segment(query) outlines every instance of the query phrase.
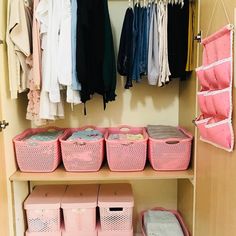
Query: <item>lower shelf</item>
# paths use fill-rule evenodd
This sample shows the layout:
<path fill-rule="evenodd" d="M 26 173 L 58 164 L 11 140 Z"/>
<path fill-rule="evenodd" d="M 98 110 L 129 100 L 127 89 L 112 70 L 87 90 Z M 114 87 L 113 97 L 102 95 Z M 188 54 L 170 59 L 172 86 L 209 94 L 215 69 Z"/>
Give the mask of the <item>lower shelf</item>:
<path fill-rule="evenodd" d="M 78 181 L 85 180 L 83 181 L 105 180 L 134 180 L 169 179 L 189 179 L 193 184 L 194 174 L 194 170 L 190 169 L 183 171 L 154 171 L 149 165 L 141 172 L 111 172 L 108 167 L 109 166 L 104 166 L 101 170 L 97 172 L 85 173 L 74 173 L 65 171 L 64 167 L 60 167 L 51 173 L 24 173 L 20 171 L 16 171 L 10 178 L 11 181 Z"/>

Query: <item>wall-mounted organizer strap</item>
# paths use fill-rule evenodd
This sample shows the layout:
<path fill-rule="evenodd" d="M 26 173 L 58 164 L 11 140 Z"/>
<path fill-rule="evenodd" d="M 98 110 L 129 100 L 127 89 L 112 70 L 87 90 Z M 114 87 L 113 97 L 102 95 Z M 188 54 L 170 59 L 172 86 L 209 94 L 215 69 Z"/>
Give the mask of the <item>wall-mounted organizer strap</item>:
<path fill-rule="evenodd" d="M 203 65 L 196 70 L 198 80 L 201 86 L 201 90 L 197 93 L 199 108 L 202 114 L 195 121 L 200 133 L 200 139 L 217 147 L 221 148 L 230 152 L 233 151 L 234 143 L 234 135 L 232 123 L 232 96 L 233 74 L 233 47 L 234 25 L 229 24 L 214 34 L 202 40 L 201 44 L 203 45 Z"/>

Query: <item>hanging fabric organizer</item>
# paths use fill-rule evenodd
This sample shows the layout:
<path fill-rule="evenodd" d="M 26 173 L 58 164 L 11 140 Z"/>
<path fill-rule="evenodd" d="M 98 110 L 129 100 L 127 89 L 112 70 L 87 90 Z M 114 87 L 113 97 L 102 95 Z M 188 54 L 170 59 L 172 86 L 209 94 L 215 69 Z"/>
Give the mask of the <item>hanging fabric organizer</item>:
<path fill-rule="evenodd" d="M 215 146 L 230 152 L 233 151 L 234 143 L 234 135 L 232 123 L 232 95 L 233 73 L 233 30 L 234 26 L 229 24 L 214 34 L 208 37 L 202 41 L 203 49 L 203 65 L 195 70 L 202 89 L 197 94 L 198 98 L 198 102 L 201 114 L 195 121 L 200 133 L 200 139 Z"/>

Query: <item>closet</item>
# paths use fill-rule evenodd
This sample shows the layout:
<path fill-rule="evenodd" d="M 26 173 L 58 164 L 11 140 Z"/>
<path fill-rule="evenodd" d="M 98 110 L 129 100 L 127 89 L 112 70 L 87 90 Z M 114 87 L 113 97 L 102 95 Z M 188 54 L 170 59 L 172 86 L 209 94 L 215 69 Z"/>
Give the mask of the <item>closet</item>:
<path fill-rule="evenodd" d="M 0 0 L 0 117 L 0 121 L 5 120 L 10 124 L 0 131 L 0 236 L 23 236 L 26 228 L 25 213 L 23 209 L 23 202 L 35 185 L 46 184 L 105 183 L 127 182 L 132 184 L 135 200 L 135 222 L 134 231 L 140 234 L 140 219 L 139 214 L 143 209 L 159 206 L 178 210 L 183 216 L 192 236 L 223 236 L 236 235 L 236 192 L 235 188 L 236 178 L 236 152 L 229 153 L 199 140 L 198 134 L 192 121 L 198 115 L 198 109 L 196 103 L 196 93 L 198 86 L 194 71 L 186 81 L 175 80 L 163 88 L 150 87 L 145 80 L 139 84 L 135 84 L 133 88 L 128 91 L 124 89 L 124 81 L 118 77 L 117 93 L 118 97 L 117 101 L 108 105 L 106 111 L 102 111 L 102 100 L 98 97 L 87 104 L 88 115 L 84 118 L 83 107 L 75 107 L 72 113 L 70 105 L 66 106 L 65 119 L 55 123 L 56 126 L 65 127 L 76 127 L 91 124 L 101 126 L 112 126 L 123 124 L 142 126 L 149 124 L 160 124 L 179 125 L 191 131 L 195 136 L 191 165 L 188 170 L 177 172 L 155 172 L 148 165 L 143 172 L 116 173 L 110 172 L 105 165 L 98 173 L 68 173 L 61 167 L 51 174 L 39 174 L 22 173 L 17 170 L 12 143 L 12 138 L 23 130 L 32 126 L 25 118 L 27 103 L 26 94 L 21 94 L 17 100 L 11 100 L 9 91 L 7 61 L 6 44 L 5 39 L 7 7 L 8 0 Z M 230 23 L 236 24 L 236 2 L 232 0 L 195 0 L 195 36 L 200 30 L 205 38 L 211 19 L 212 23 L 208 34 L 213 33 L 228 23 L 222 4 L 224 4 Z M 109 7 L 114 40 L 117 51 L 124 14 L 128 4 L 128 0 L 109 0 Z M 195 60 L 195 67 L 201 63 L 201 46 L 195 42 L 194 56 Z M 234 110 L 236 109 L 235 96 L 236 89 L 234 87 Z M 236 117 L 234 112 L 233 124 L 236 125 Z"/>

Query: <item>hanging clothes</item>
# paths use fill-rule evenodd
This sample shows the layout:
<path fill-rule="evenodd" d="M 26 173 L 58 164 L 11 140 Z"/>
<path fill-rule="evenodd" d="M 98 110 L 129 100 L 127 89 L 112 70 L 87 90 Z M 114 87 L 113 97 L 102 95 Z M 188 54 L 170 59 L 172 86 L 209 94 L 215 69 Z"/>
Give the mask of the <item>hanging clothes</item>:
<path fill-rule="evenodd" d="M 104 100 L 105 103 L 108 103 L 110 101 L 114 101 L 116 96 L 115 92 L 116 86 L 116 67 L 115 56 L 113 38 L 110 20 L 108 5 L 107 0 L 103 0 L 104 14 L 104 46 L 105 44 L 104 49 L 103 70 L 103 78 L 105 91 L 103 96 Z M 104 110 L 105 108 L 105 104 L 104 105 Z"/>
<path fill-rule="evenodd" d="M 194 70 L 195 69 L 194 62 L 194 37 L 195 27 L 194 29 L 195 23 L 195 16 L 196 18 L 195 7 L 196 9 L 195 2 L 193 1 L 189 1 L 189 18 L 188 35 L 188 53 L 187 57 L 186 72 L 189 72 Z"/>
<path fill-rule="evenodd" d="M 41 86 L 41 66 L 42 68 L 41 59 L 41 49 L 40 30 L 40 23 L 37 21 L 36 16 L 36 10 L 38 6 L 40 0 L 34 0 L 33 7 L 33 19 L 32 32 L 33 50 L 33 77 L 34 85 L 35 89 L 39 90 Z"/>
<path fill-rule="evenodd" d="M 48 0 L 40 0 L 36 12 L 36 17 L 40 24 L 40 32 L 42 43 L 41 42 L 42 54 L 42 86 L 40 96 L 40 118 L 47 120 L 53 120 L 64 117 L 64 110 L 63 105 L 61 99 L 60 91 L 60 87 L 58 82 L 56 62 L 58 61 L 58 50 L 59 34 L 58 36 L 60 13 L 60 1 L 58 0 L 46 1 Z"/>
<path fill-rule="evenodd" d="M 7 24 L 6 40 L 7 44 L 9 76 L 9 82 L 10 86 L 11 98 L 14 99 L 18 97 L 18 93 L 24 92 L 27 88 L 28 78 L 30 72 L 30 68 L 26 62 L 26 58 L 30 56 L 32 52 L 32 26 L 31 28 L 32 23 L 33 5 L 32 0 L 28 0 L 24 1 L 20 0 L 12 0 L 8 1 Z"/>
<path fill-rule="evenodd" d="M 80 93 L 82 102 L 85 103 L 91 99 L 91 95 L 97 93 L 103 96 L 104 108 L 107 102 L 115 100 L 116 76 L 116 67 L 115 63 L 113 41 L 107 2 L 106 0 L 78 0 L 78 9 L 77 14 L 79 19 L 77 25 L 77 71 L 78 79 L 81 85 L 81 89 Z"/>
<path fill-rule="evenodd" d="M 169 76 L 171 75 L 169 67 L 168 54 L 168 38 L 167 34 L 168 16 L 168 10 L 167 3 L 163 2 L 159 2 L 158 7 L 158 29 L 159 35 L 158 33 L 159 49 L 159 60 L 160 72 L 158 82 L 158 86 L 160 87 L 164 85 L 169 82 Z"/>
<path fill-rule="evenodd" d="M 185 78 L 186 74 L 185 69 L 186 69 L 188 49 L 188 35 L 189 13 L 189 0 L 185 0 L 183 8 L 181 5 L 175 5 L 169 4 L 168 7 L 168 54 L 171 76 L 171 78 Z"/>
<path fill-rule="evenodd" d="M 58 80 L 60 85 L 62 85 L 67 86 L 66 101 L 69 103 L 75 104 L 76 105 L 81 103 L 80 95 L 78 90 L 74 90 L 72 86 L 73 67 L 72 62 L 73 58 L 72 57 L 72 18 L 71 16 L 72 12 L 72 8 L 71 1 L 69 0 L 62 0 L 61 3 L 61 11 L 59 31 L 58 54 Z M 65 42 L 67 46 L 65 48 Z"/>
<path fill-rule="evenodd" d="M 151 16 L 150 24 L 149 41 L 148 60 L 148 81 L 150 85 L 157 85 L 160 73 L 160 69 L 159 50 L 159 39 L 158 41 L 159 35 L 157 21 L 158 21 L 157 16 L 158 18 L 157 11 L 157 5 L 155 4 L 151 6 L 150 14 Z"/>
<path fill-rule="evenodd" d="M 72 89 L 75 90 L 81 90 L 81 86 L 79 82 L 78 81 L 76 65 L 76 56 L 77 40 L 76 38 L 77 34 L 77 20 L 78 22 L 77 13 L 77 0 L 71 0 L 71 41 L 72 59 Z"/>
<path fill-rule="evenodd" d="M 41 75 L 41 52 L 40 31 L 40 23 L 37 21 L 36 16 L 36 10 L 38 6 L 39 2 L 39 0 L 34 0 L 33 5 L 33 14 L 32 35 L 33 53 L 30 58 L 26 61 L 29 66 L 31 67 L 31 71 L 29 76 L 28 87 L 30 90 L 27 95 L 28 99 L 28 104 L 27 108 L 26 119 L 33 121 L 34 124 L 38 126 L 46 124 L 46 120 L 42 120 L 39 115 L 40 109 L 40 97 Z"/>
<path fill-rule="evenodd" d="M 142 15 L 141 21 L 140 42 L 140 56 L 139 67 L 139 71 L 140 75 L 146 75 L 147 73 L 147 56 L 148 40 L 147 36 L 148 24 L 147 26 L 148 14 L 147 7 L 145 6 L 144 5 L 141 9 L 142 12 L 141 17 Z"/>
<path fill-rule="evenodd" d="M 136 3 L 134 7 L 134 14 L 133 33 L 133 56 L 132 75 L 132 80 L 136 81 L 136 82 L 140 81 L 140 69 L 139 65 L 140 59 L 141 46 L 141 42 L 142 32 L 141 33 L 142 25 L 142 16 L 143 12 L 141 7 L 139 3 Z"/>
<path fill-rule="evenodd" d="M 134 14 L 133 10 L 130 6 L 126 11 L 126 12 L 123 24 L 122 29 L 118 54 L 117 65 L 117 69 L 119 74 L 127 77 L 125 88 L 128 89 L 133 86 L 132 85 L 132 78 L 131 78 L 133 58 L 132 53 L 133 55 L 132 47 L 133 49 L 133 26 Z"/>

